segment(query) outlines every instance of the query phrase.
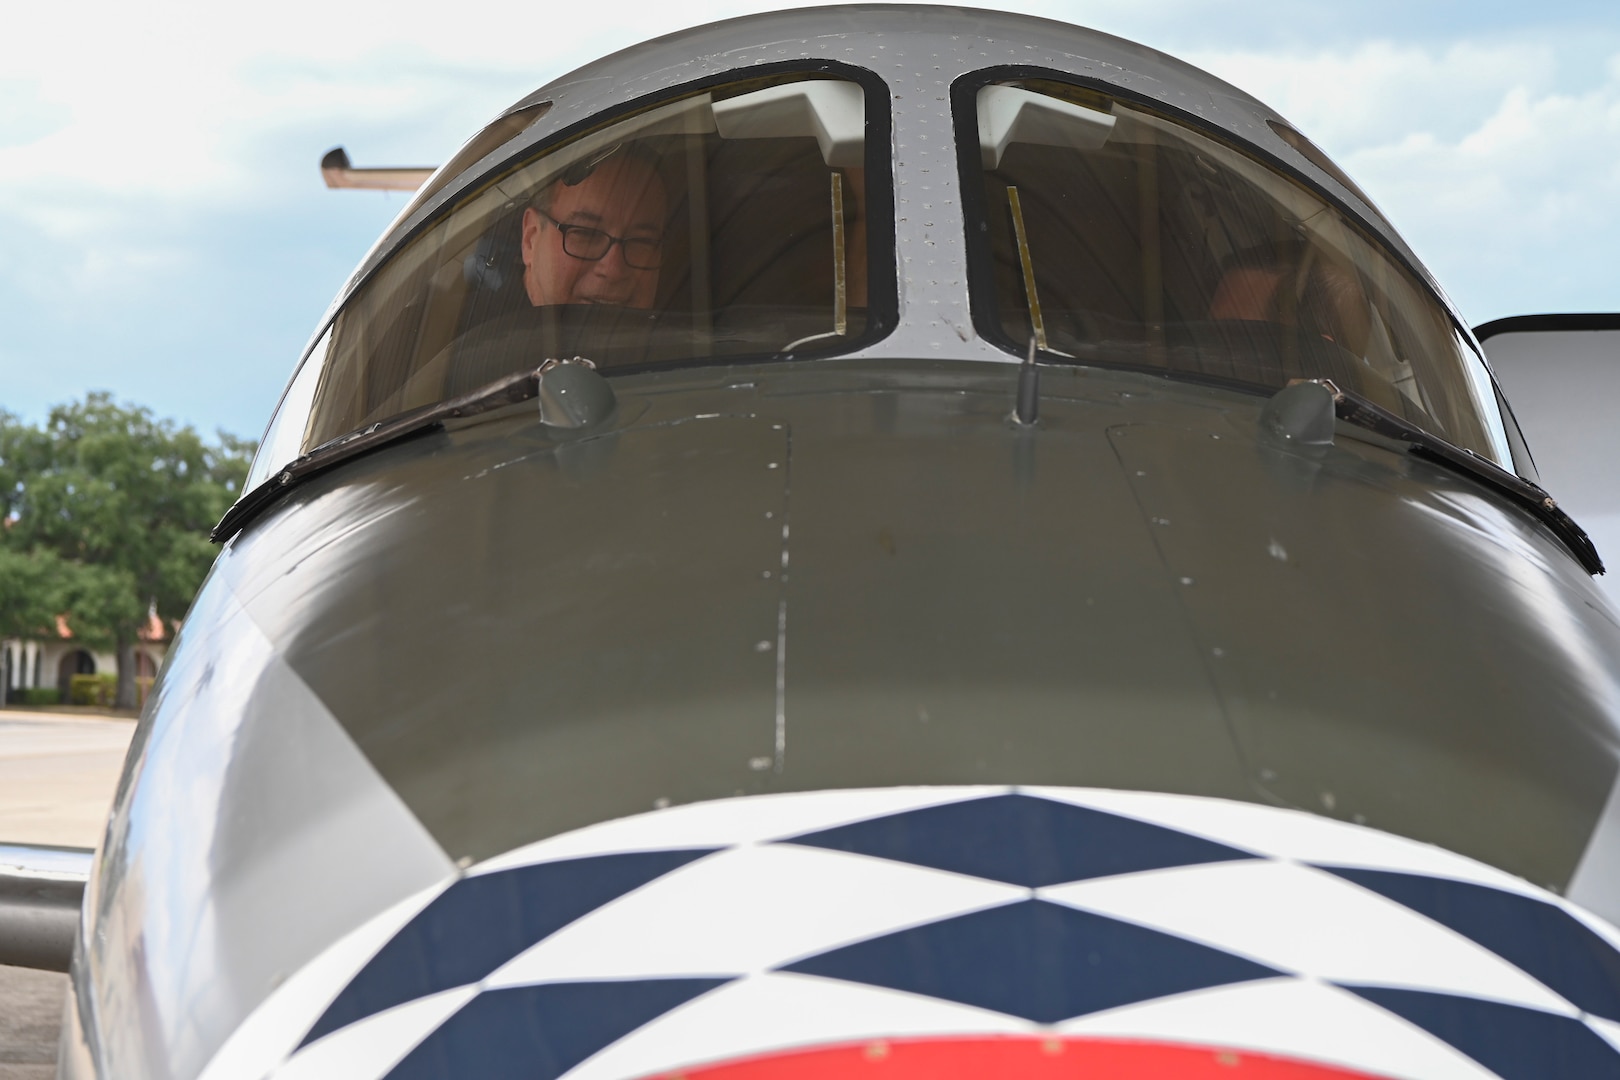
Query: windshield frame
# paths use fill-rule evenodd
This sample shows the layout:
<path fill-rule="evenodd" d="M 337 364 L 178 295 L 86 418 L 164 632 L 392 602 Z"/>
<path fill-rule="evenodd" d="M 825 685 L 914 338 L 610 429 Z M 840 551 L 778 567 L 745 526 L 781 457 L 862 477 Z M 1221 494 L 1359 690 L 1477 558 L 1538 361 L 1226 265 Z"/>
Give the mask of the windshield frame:
<path fill-rule="evenodd" d="M 890 89 L 877 73 L 867 68 L 829 59 L 799 59 L 725 70 L 671 86 L 602 110 L 529 143 L 521 137 L 544 120 L 543 116 L 502 147 L 523 143 L 497 158 L 488 155 L 472 165 L 464 176 L 444 185 L 434 198 L 439 200 L 425 216 L 397 235 L 385 235 L 386 249 L 369 258 L 365 274 L 346 286 L 340 301 L 323 321 L 322 332 L 401 250 L 506 174 L 579 139 L 638 115 L 723 86 L 780 76 L 821 74 L 856 83 L 863 89 L 866 114 L 865 164 L 867 178 L 880 175 L 889 181 L 879 189 L 867 181 L 869 302 L 868 331 L 853 348 L 866 346 L 890 332 L 897 321 L 897 284 L 894 263 L 894 199 L 891 154 L 892 111 Z M 872 264 L 875 252 L 885 249 L 891 253 L 886 263 Z"/>
<path fill-rule="evenodd" d="M 804 58 L 728 69 L 667 87 L 599 111 L 533 140 L 525 138 L 550 110 L 529 104 L 541 114 L 498 147 L 470 164 L 463 174 L 440 185 L 429 199 L 413 201 L 427 210 L 406 228 L 398 228 L 411 215 L 402 215 L 377 243 L 318 324 L 265 427 L 266 436 L 296 419 L 283 413 L 300 399 L 291 392 L 299 378 L 319 378 L 319 371 L 308 372 L 309 365 L 325 368 L 335 325 L 383 271 L 415 243 L 503 178 L 577 141 L 639 115 L 718 89 L 759 81 L 793 82 L 792 76 L 822 76 L 854 83 L 862 89 L 865 114 L 864 149 L 867 305 L 864 329 L 837 349 L 808 358 L 775 354 L 731 354 L 655 365 L 660 370 L 755 362 L 802 362 L 848 355 L 865 349 L 893 332 L 899 321 L 892 150 L 892 97 L 887 83 L 871 69 L 834 60 Z M 252 475 L 266 478 L 288 462 L 255 459 Z M 264 451 L 286 443 L 286 439 L 262 440 Z M 508 110 L 484 131 L 503 123 L 515 110 Z M 467 144 L 478 141 L 481 130 Z"/>
<path fill-rule="evenodd" d="M 1164 101 L 1108 81 L 1054 68 L 1034 65 L 1001 65 L 974 70 L 957 78 L 949 88 L 964 223 L 971 319 L 978 335 L 1002 351 L 1021 358 L 1029 349 L 1029 341 L 1016 341 L 1003 330 L 997 309 L 990 235 L 983 226 L 990 214 L 978 141 L 978 94 L 986 86 L 1024 81 L 1058 83 L 1097 94 L 1201 136 L 1266 168 L 1336 210 L 1362 239 L 1407 274 L 1429 302 L 1444 314 L 1458 342 L 1480 420 L 1500 465 L 1511 468 L 1519 464 L 1509 429 L 1514 422 L 1500 407 L 1496 393 L 1482 395 L 1481 388 L 1495 391 L 1495 378 L 1466 325 L 1427 270 L 1406 251 L 1402 242 L 1386 234 L 1391 228 L 1372 204 L 1361 205 L 1332 185 L 1311 174 L 1320 167 L 1269 128 L 1267 132 L 1301 158 L 1293 163 L 1257 142 L 1237 138 L 1232 131 Z M 1110 367 L 1226 387 L 1243 392 L 1271 395 L 1279 387 L 1170 370 L 1152 365 L 1086 359 Z M 1043 362 L 1073 364 L 1078 361 L 1047 349 L 1039 354 Z"/>

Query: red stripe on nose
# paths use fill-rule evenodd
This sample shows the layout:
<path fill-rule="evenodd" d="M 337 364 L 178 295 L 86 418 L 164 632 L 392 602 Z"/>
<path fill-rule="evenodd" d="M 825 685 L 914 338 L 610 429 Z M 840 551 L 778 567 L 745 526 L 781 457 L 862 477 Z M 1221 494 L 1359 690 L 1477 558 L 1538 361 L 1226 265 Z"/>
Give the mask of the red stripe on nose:
<path fill-rule="evenodd" d="M 810 1049 L 798 1049 L 658 1074 L 659 1080 L 825 1080 L 854 1077 L 876 1080 L 1108 1080 L 1377 1080 L 1372 1074 L 1244 1050 L 1137 1041 L 1057 1037 L 1001 1036 L 982 1038 L 879 1040 Z"/>

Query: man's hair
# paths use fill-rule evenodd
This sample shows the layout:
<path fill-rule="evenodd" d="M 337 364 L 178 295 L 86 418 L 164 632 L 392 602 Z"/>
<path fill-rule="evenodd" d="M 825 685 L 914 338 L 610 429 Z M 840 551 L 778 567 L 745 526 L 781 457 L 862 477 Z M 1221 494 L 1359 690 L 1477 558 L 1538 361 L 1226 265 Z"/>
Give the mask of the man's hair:
<path fill-rule="evenodd" d="M 656 180 L 661 192 L 667 195 L 668 188 L 656 159 L 636 144 L 614 144 L 598 155 L 576 162 L 538 190 L 529 205 L 533 208 L 549 215 L 560 187 L 574 187 L 584 182 L 600 167 L 616 160 L 641 165 Z"/>

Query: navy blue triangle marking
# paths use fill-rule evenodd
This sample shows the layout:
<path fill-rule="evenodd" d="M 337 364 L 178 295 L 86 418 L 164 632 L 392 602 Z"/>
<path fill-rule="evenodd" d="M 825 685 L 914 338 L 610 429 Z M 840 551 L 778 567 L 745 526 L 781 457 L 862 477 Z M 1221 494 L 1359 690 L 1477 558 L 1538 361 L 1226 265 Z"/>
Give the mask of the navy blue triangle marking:
<path fill-rule="evenodd" d="M 1447 994 L 1382 987 L 1348 986 L 1342 987 L 1442 1039 L 1505 1080 L 1620 1080 L 1620 1054 L 1605 1040 L 1577 1019 L 1522 1007 Z"/>
<path fill-rule="evenodd" d="M 304 1038 L 300 1046 L 372 1014 L 422 996 L 477 981 L 540 940 L 592 910 L 664 874 L 717 849 L 707 848 L 606 855 L 537 864 L 463 878 L 446 890 L 396 934 L 344 988 Z"/>
<path fill-rule="evenodd" d="M 1554 904 L 1487 886 L 1408 873 L 1324 866 L 1325 870 L 1389 898 L 1448 927 L 1508 960 L 1586 1012 L 1620 1022 L 1620 954 L 1602 937 Z"/>
<path fill-rule="evenodd" d="M 781 970 L 847 980 L 932 996 L 1046 1023 L 1166 995 L 1276 976 L 1281 972 L 1186 939 L 1044 901 L 1026 900 L 921 926 L 850 945 L 788 965 Z"/>
<path fill-rule="evenodd" d="M 1140 871 L 1257 857 L 1251 853 L 1164 827 L 1058 801 L 1021 794 L 1003 794 L 912 810 L 807 834 L 782 841 L 886 858 L 1031 887 Z"/>
<path fill-rule="evenodd" d="M 663 979 L 542 984 L 481 992 L 433 1031 L 387 1074 L 386 1080 L 553 1080 L 599 1050 L 672 1009 L 724 983 L 729 979 Z"/>

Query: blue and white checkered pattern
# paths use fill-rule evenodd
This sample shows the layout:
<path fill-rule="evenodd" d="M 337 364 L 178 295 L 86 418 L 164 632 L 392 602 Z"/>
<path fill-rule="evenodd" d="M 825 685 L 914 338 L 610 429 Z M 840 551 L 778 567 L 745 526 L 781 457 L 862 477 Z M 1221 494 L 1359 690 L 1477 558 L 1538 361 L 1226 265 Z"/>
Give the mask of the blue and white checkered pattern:
<path fill-rule="evenodd" d="M 624 1080 L 753 1054 L 865 1039 L 1037 1033 L 1155 1040 L 1257 1051 L 1402 1078 L 1620 1078 L 1620 933 L 1551 893 L 1445 850 L 1299 812 L 1205 798 L 1094 789 L 892 788 L 739 798 L 670 809 L 582 829 L 498 857 L 377 917 L 290 980 L 245 1023 L 204 1075 L 386 1080 L 462 1076 Z"/>

